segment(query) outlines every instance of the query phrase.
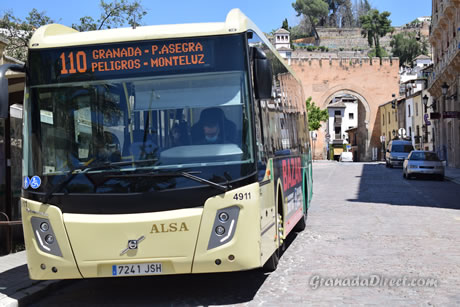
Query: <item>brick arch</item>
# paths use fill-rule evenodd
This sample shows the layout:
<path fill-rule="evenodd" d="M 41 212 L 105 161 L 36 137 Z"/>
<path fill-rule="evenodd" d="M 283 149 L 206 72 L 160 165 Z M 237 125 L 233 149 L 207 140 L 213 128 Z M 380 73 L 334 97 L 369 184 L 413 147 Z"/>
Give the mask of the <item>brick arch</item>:
<path fill-rule="evenodd" d="M 333 96 L 342 93 L 350 94 L 358 98 L 361 102 L 358 106 L 358 113 L 362 115 L 366 112 L 364 120 L 360 121 L 359 140 L 364 146 L 362 161 L 371 160 L 372 148 L 381 148 L 380 137 L 381 133 L 380 122 L 379 106 L 392 100 L 392 94 L 399 92 L 399 61 L 396 57 L 391 59 L 365 58 L 317 58 L 308 53 L 299 53 L 299 57 L 290 59 L 288 63 L 301 81 L 306 98 L 311 96 L 313 101 L 323 108 L 326 108 L 328 103 Z M 324 126 L 319 129 L 314 153 L 315 159 L 325 159 L 327 155 L 327 146 Z"/>

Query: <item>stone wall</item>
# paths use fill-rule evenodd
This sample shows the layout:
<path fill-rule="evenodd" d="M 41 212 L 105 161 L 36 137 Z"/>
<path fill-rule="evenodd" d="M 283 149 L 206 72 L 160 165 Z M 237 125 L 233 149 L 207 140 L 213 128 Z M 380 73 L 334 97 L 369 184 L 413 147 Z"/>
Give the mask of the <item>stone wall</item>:
<path fill-rule="evenodd" d="M 342 48 L 345 50 L 367 50 L 369 49 L 367 37 L 365 39 L 361 33 L 361 28 L 330 28 L 318 27 L 317 29 L 320 39 L 319 45 L 327 47 L 334 50 L 338 50 Z M 390 42 L 393 35 L 404 32 L 414 32 L 428 39 L 429 33 L 429 22 L 424 22 L 418 25 L 408 25 L 400 27 L 394 27 L 395 29 L 394 33 L 389 33 L 385 36 L 380 38 L 381 46 L 385 48 L 387 51 L 391 51 Z"/>

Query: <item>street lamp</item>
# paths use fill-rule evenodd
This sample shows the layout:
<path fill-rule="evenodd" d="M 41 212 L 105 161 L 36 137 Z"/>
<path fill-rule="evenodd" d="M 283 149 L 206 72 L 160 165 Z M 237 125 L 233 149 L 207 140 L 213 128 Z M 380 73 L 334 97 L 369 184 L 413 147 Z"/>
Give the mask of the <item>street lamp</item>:
<path fill-rule="evenodd" d="M 428 99 L 429 99 L 427 95 L 425 94 L 422 98 L 422 102 L 425 107 L 426 107 L 428 103 Z"/>
<path fill-rule="evenodd" d="M 436 100 L 433 100 L 432 104 L 430 105 L 428 105 L 428 103 L 429 97 L 425 94 L 422 98 L 422 102 L 424 106 L 425 112 L 426 114 L 427 112 L 427 108 L 432 107 L 435 112 L 436 109 Z"/>
<path fill-rule="evenodd" d="M 441 87 L 443 97 L 444 96 L 448 93 L 447 92 L 449 87 L 446 82 L 444 82 Z"/>

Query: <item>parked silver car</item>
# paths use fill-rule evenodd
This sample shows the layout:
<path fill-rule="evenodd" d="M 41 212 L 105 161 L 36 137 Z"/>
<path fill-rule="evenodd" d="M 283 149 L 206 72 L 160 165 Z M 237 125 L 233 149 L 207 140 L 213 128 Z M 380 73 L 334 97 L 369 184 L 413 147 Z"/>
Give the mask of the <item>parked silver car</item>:
<path fill-rule="evenodd" d="M 435 152 L 424 151 L 418 150 L 412 150 L 407 159 L 404 160 L 403 167 L 403 177 L 408 179 L 412 176 L 421 175 L 428 175 L 437 177 L 440 181 L 444 179 L 445 168 L 443 162 L 440 160 Z"/>

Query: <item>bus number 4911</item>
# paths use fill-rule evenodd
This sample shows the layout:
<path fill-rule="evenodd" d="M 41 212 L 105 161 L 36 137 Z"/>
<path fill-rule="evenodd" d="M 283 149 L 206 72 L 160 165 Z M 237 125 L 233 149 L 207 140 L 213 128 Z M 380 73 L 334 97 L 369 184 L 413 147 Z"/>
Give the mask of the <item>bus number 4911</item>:
<path fill-rule="evenodd" d="M 236 193 L 233 198 L 233 199 L 238 200 L 246 200 L 251 199 L 251 193 L 249 192 L 245 193 Z"/>

